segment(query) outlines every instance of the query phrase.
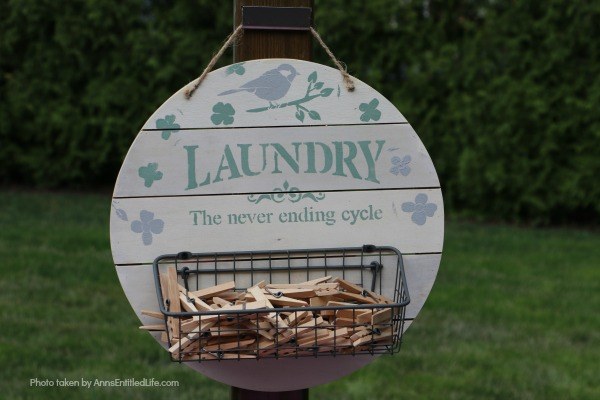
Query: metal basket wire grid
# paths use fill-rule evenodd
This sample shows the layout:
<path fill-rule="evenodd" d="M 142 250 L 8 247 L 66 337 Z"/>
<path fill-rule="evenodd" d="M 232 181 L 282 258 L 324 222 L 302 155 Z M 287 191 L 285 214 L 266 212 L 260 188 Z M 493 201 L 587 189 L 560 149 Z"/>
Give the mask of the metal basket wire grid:
<path fill-rule="evenodd" d="M 168 346 L 172 361 L 193 362 L 290 357 L 314 357 L 367 354 L 392 354 L 400 351 L 406 307 L 410 302 L 401 253 L 395 248 L 367 245 L 360 247 L 328 248 L 292 250 L 197 253 L 184 252 L 159 256 L 153 263 L 156 291 L 160 310 L 164 317 L 166 332 L 163 337 Z M 366 303 L 342 305 L 328 303 L 298 307 L 290 306 L 254 309 L 243 298 L 246 289 L 262 281 L 273 286 L 280 284 L 296 284 L 328 276 L 338 277 L 360 287 L 362 291 L 357 296 L 362 296 Z M 182 301 L 197 305 L 203 301 L 193 297 L 193 292 L 229 281 L 236 281 L 232 293 L 239 294 L 236 306 L 233 302 L 222 308 L 205 304 L 201 311 L 175 311 L 166 293 L 169 285 L 162 281 L 161 272 L 170 267 L 175 268 Z M 281 296 L 281 292 L 266 285 L 264 289 L 271 299 Z M 383 288 L 388 294 L 393 286 L 393 297 L 389 299 L 381 296 Z M 376 315 L 387 315 L 383 320 Z"/>

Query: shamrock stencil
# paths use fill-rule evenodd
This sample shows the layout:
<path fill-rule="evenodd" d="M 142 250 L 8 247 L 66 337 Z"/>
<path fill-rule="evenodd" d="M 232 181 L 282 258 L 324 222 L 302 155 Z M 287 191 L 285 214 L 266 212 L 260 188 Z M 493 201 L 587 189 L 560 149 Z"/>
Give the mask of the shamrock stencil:
<path fill-rule="evenodd" d="M 155 124 L 157 129 L 162 130 L 162 135 L 161 135 L 164 140 L 168 140 L 171 134 L 172 133 L 176 133 L 180 130 L 180 125 L 175 122 L 175 115 L 171 114 L 172 115 L 167 115 L 162 119 L 157 119 Z"/>
<path fill-rule="evenodd" d="M 213 106 L 212 110 L 214 113 L 211 117 L 211 121 L 216 125 L 224 124 L 222 125 L 231 125 L 234 121 L 233 115 L 235 115 L 235 111 L 232 105 L 228 103 L 219 102 Z"/>
<path fill-rule="evenodd" d="M 381 116 L 381 112 L 377 108 L 379 104 L 378 100 L 374 98 L 368 103 L 360 103 L 359 108 L 363 113 L 360 118 L 361 121 L 366 122 L 371 121 L 369 120 L 378 121 Z"/>
<path fill-rule="evenodd" d="M 231 65 L 230 66 L 226 68 L 226 75 L 228 76 L 235 73 L 236 74 L 242 76 L 245 72 L 245 67 L 242 65 L 245 63 L 241 62 L 243 63 L 238 63 Z"/>
<path fill-rule="evenodd" d="M 143 244 L 147 246 L 152 244 L 153 238 L 153 234 L 158 234 L 162 233 L 164 226 L 164 221 L 160 219 L 154 219 L 154 213 L 143 209 L 140 213 L 140 220 L 136 220 L 131 223 L 131 230 L 136 233 L 142 233 L 142 240 Z"/>
<path fill-rule="evenodd" d="M 144 185 L 149 188 L 157 180 L 161 180 L 163 176 L 162 172 L 157 170 L 158 166 L 158 163 L 150 163 L 146 166 L 143 166 L 138 169 L 138 173 L 140 177 L 144 179 Z"/>
<path fill-rule="evenodd" d="M 407 155 L 402 158 L 395 156 L 391 158 L 392 166 L 390 169 L 391 174 L 397 175 L 402 174 L 402 176 L 406 176 L 410 173 L 411 169 L 409 165 L 411 161 L 411 155 Z"/>
<path fill-rule="evenodd" d="M 437 205 L 433 203 L 428 203 L 428 196 L 423 193 L 419 193 L 415 198 L 415 202 L 406 202 L 402 204 L 402 211 L 409 213 L 412 213 L 411 219 L 415 224 L 420 225 L 425 225 L 427 217 L 432 217 L 437 209 Z"/>

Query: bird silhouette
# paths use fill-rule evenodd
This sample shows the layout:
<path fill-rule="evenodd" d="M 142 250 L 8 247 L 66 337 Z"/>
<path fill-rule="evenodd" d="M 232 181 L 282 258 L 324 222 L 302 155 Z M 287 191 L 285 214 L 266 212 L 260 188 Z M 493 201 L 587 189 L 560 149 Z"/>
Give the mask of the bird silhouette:
<path fill-rule="evenodd" d="M 293 66 L 289 64 L 281 64 L 275 69 L 269 70 L 259 77 L 244 84 L 237 89 L 228 90 L 219 94 L 219 96 L 227 95 L 240 92 L 247 92 L 252 93 L 259 98 L 271 102 L 283 98 L 288 92 L 295 77 L 299 74 Z"/>

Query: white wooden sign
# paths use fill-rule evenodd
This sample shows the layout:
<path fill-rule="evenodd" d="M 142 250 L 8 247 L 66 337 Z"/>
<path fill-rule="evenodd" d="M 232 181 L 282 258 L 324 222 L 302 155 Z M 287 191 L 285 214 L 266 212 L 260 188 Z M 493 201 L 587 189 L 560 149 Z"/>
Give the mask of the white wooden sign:
<path fill-rule="evenodd" d="M 201 252 L 337 247 L 356 247 L 365 244 L 397 247 L 403 254 L 411 302 L 407 309 L 407 318 L 416 318 L 433 285 L 442 253 L 444 216 L 441 189 L 432 161 L 415 132 L 396 108 L 376 91 L 355 78 L 356 90 L 350 93 L 345 90 L 338 71 L 322 65 L 298 60 L 270 59 L 236 64 L 211 72 L 191 99 L 186 100 L 183 87 L 161 106 L 146 123 L 127 154 L 115 187 L 111 217 L 111 243 L 114 260 L 121 283 L 133 308 L 144 323 L 156 323 L 139 314 L 141 309 L 158 309 L 151 262 L 161 254 L 184 251 Z M 257 361 L 191 363 L 187 365 L 223 383 L 252 390 L 271 391 L 295 390 L 327 382 L 354 371 L 372 360 L 371 355 L 339 358 L 267 359 Z M 393 297 L 393 287 L 384 286 L 384 294 Z M 382 282 L 392 282 L 383 270 Z"/>

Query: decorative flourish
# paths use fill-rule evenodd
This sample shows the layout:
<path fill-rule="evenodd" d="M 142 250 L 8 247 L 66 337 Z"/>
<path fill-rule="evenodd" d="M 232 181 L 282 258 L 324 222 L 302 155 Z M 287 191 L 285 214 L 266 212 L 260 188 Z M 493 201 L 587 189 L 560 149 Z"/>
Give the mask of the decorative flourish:
<path fill-rule="evenodd" d="M 433 203 L 428 203 L 428 196 L 423 193 L 419 193 L 416 197 L 414 202 L 406 202 L 402 204 L 402 210 L 408 213 L 412 213 L 411 219 L 415 224 L 420 225 L 425 225 L 427 217 L 432 217 L 437 209 L 437 205 Z"/>
<path fill-rule="evenodd" d="M 144 185 L 149 188 L 157 180 L 161 180 L 163 176 L 162 172 L 157 170 L 158 166 L 158 163 L 150 163 L 146 166 L 143 166 L 138 169 L 138 173 L 140 177 L 144 179 Z"/>
<path fill-rule="evenodd" d="M 381 112 L 377 108 L 379 104 L 378 100 L 374 98 L 368 103 L 360 103 L 359 108 L 363 113 L 359 119 L 364 122 L 369 122 L 370 120 L 377 121 L 381 118 Z"/>
<path fill-rule="evenodd" d="M 239 63 L 233 64 L 227 67 L 225 72 L 227 76 L 228 76 L 235 73 L 236 74 L 242 76 L 245 72 L 245 67 L 243 66 L 244 62 Z"/>
<path fill-rule="evenodd" d="M 395 156 L 391 159 L 392 166 L 389 171 L 396 176 L 400 174 L 403 176 L 407 176 L 411 171 L 411 169 L 409 165 L 411 161 L 411 155 L 407 155 L 402 158 Z"/>
<path fill-rule="evenodd" d="M 275 105 L 270 102 L 269 106 L 261 107 L 247 110 L 247 112 L 257 113 L 275 109 L 285 108 L 293 106 L 296 110 L 295 115 L 300 122 L 304 122 L 306 114 L 311 120 L 321 120 L 320 114 L 314 110 L 310 110 L 301 104 L 309 102 L 317 98 L 330 96 L 334 90 L 333 88 L 324 88 L 324 82 L 318 82 L 317 72 L 313 71 L 307 78 L 308 84 L 304 97 L 291 101 Z"/>
<path fill-rule="evenodd" d="M 285 181 L 282 187 L 273 189 L 273 193 L 256 195 L 249 195 L 246 199 L 250 202 L 257 204 L 263 200 L 269 200 L 277 203 L 281 203 L 286 199 L 293 203 L 297 203 L 303 199 L 310 199 L 316 202 L 325 199 L 325 194 L 321 192 L 316 193 L 308 192 L 303 193 L 296 187 L 290 187 L 289 183 Z"/>
<path fill-rule="evenodd" d="M 224 124 L 222 125 L 231 125 L 234 121 L 235 110 L 231 104 L 227 103 L 219 102 L 213 106 L 212 110 L 214 113 L 211 117 L 211 121 L 216 125 Z"/>
<path fill-rule="evenodd" d="M 175 115 L 171 114 L 172 115 L 167 115 L 162 119 L 157 119 L 155 124 L 157 129 L 162 130 L 162 135 L 161 135 L 164 140 L 169 140 L 171 133 L 175 133 L 179 132 L 180 126 L 179 124 L 175 123 Z"/>
<path fill-rule="evenodd" d="M 142 233 L 142 240 L 143 244 L 147 246 L 152 244 L 153 238 L 153 234 L 158 234 L 162 233 L 164 226 L 164 221 L 160 219 L 154 219 L 154 213 L 143 209 L 140 213 L 140 219 L 136 220 L 131 223 L 131 230 L 136 233 Z"/>

